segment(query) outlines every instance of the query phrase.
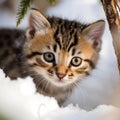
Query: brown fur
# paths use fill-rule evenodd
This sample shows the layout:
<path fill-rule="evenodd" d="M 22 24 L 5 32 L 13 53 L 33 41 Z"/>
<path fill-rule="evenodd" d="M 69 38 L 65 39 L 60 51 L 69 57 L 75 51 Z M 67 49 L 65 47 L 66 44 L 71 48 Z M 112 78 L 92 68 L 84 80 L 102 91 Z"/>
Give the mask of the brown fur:
<path fill-rule="evenodd" d="M 29 26 L 26 33 L 26 40 L 21 53 L 23 57 L 21 59 L 23 64 L 21 65 L 23 66 L 22 70 L 25 70 L 26 75 L 30 75 L 34 78 L 34 82 L 36 85 L 37 91 L 45 95 L 55 97 L 58 101 L 58 102 L 61 106 L 63 103 L 71 93 L 77 84 L 79 82 L 82 80 L 91 73 L 91 70 L 94 69 L 97 63 L 99 57 L 99 53 L 101 46 L 101 37 L 104 30 L 104 21 L 98 21 L 92 24 L 87 25 L 83 24 L 73 21 L 63 20 L 59 18 L 51 17 L 53 18 L 48 18 L 46 19 L 39 11 L 35 10 L 31 10 L 30 18 L 29 22 Z"/>

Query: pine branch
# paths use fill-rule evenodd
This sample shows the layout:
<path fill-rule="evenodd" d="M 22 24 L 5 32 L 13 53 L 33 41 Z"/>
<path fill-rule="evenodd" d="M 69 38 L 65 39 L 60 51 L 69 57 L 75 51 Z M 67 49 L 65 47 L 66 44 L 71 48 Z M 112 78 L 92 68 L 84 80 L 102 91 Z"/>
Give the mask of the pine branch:
<path fill-rule="evenodd" d="M 21 22 L 25 15 L 26 15 L 27 11 L 31 4 L 34 0 L 22 0 L 20 3 L 17 14 L 17 21 L 16 25 L 18 28 L 18 26 Z"/>
<path fill-rule="evenodd" d="M 16 25 L 18 28 L 18 24 L 19 25 L 26 14 L 31 4 L 34 0 L 21 0 L 20 4 L 18 8 L 17 17 L 17 21 Z M 48 1 L 51 5 L 55 5 L 57 2 L 57 0 L 48 0 Z"/>
<path fill-rule="evenodd" d="M 119 71 L 120 73 L 120 16 L 119 12 L 120 14 L 120 10 L 119 1 L 117 0 L 101 0 L 106 16 L 109 24 L 109 26 L 113 40 L 113 44 L 115 51 L 115 53 L 117 57 Z"/>

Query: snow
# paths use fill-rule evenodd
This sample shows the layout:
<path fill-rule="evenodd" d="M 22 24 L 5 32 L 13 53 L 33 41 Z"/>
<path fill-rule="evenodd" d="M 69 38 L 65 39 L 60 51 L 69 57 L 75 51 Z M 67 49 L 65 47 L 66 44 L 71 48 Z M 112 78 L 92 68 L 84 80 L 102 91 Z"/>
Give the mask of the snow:
<path fill-rule="evenodd" d="M 34 84 L 32 78 L 28 77 L 25 79 L 19 79 L 11 81 L 8 77 L 5 76 L 2 70 L 0 70 L 0 114 L 2 114 L 8 118 L 14 120 L 69 120 L 74 120 L 72 119 L 79 120 L 120 120 L 120 108 L 119 110 L 120 102 L 120 85 L 119 74 L 117 66 L 117 62 L 112 43 L 112 39 L 108 27 L 107 22 L 105 32 L 103 38 L 103 44 L 102 49 L 100 53 L 100 59 L 96 68 L 92 73 L 91 76 L 81 81 L 71 95 L 65 102 L 63 107 L 60 107 L 55 99 L 50 97 L 44 96 L 36 92 L 36 89 Z M 57 5 L 48 9 L 47 14 L 51 16 L 57 16 L 63 18 L 67 18 L 67 19 L 79 21 L 87 23 L 93 22 L 97 20 L 102 19 L 106 20 L 103 9 L 100 3 L 96 0 L 86 0 L 82 1 L 78 0 L 60 0 L 60 3 Z M 0 28 L 4 27 L 11 28 L 15 28 L 16 24 L 16 16 L 8 11 L 4 11 L 4 12 L 0 10 Z M 19 28 L 27 28 L 27 21 L 28 17 L 27 15 Z M 9 23 L 8 21 L 9 18 Z"/>
<path fill-rule="evenodd" d="M 29 120 L 33 120 L 38 117 L 38 115 L 40 110 L 40 115 L 42 115 L 49 111 L 50 111 L 54 110 L 58 108 L 58 104 L 57 103 L 54 99 L 55 98 L 46 97 L 37 93 L 36 92 L 35 86 L 32 80 L 33 79 L 29 77 L 25 79 L 24 80 L 19 78 L 16 80 L 11 81 L 8 77 L 6 79 L 4 74 L 1 69 L 0 72 L 0 107 L 0 112 L 8 113 L 8 114 L 10 118 L 14 116 L 16 117 L 11 119 L 14 120 L 25 120 L 25 119 Z M 47 106 L 47 110 L 42 111 L 42 106 Z"/>
<path fill-rule="evenodd" d="M 29 77 L 23 80 L 24 79 L 13 80 L 12 82 L 7 76 L 6 78 L 2 70 L 0 70 L 0 114 L 4 115 L 5 116 L 10 120 L 69 120 L 67 119 L 71 120 L 75 119 L 76 120 L 90 120 L 88 119 L 97 120 L 119 120 L 120 118 L 120 109 L 116 107 L 112 106 L 102 105 L 90 111 L 86 111 L 82 109 L 80 109 L 78 105 L 69 105 L 65 107 L 59 107 L 56 100 L 53 98 L 47 97 L 35 92 L 36 90 L 35 86 L 32 80 L 33 79 Z"/>

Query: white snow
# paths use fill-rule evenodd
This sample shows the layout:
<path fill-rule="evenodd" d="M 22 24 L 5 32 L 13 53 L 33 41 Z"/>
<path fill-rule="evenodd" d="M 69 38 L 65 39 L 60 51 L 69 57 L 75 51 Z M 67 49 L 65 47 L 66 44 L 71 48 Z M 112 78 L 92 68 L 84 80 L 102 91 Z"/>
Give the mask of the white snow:
<path fill-rule="evenodd" d="M 77 104 L 76 106 L 70 105 L 66 107 L 59 107 L 56 100 L 53 98 L 47 97 L 42 95 L 35 92 L 36 91 L 35 86 L 32 80 L 33 79 L 29 77 L 25 79 L 24 80 L 19 78 L 18 80 L 11 81 L 8 77 L 6 78 L 2 70 L 0 70 L 0 115 L 2 114 L 3 115 L 9 119 L 7 120 L 69 120 L 74 120 L 72 119 L 79 120 L 120 120 L 120 109 L 116 107 L 112 106 L 110 106 L 102 105 L 90 111 L 86 111 L 82 109 L 81 110 Z"/>
<path fill-rule="evenodd" d="M 117 67 L 117 63 L 112 43 L 112 40 L 109 29 L 107 23 L 105 33 L 103 37 L 103 44 L 102 49 L 100 53 L 100 59 L 96 68 L 92 73 L 91 76 L 81 81 L 80 83 L 73 92 L 71 96 L 68 98 L 64 104 L 64 107 L 59 107 L 56 100 L 52 98 L 44 96 L 36 92 L 35 86 L 31 78 L 29 77 L 25 79 L 20 79 L 12 81 L 7 77 L 7 79 L 1 69 L 0 71 L 0 113 L 12 120 L 69 120 L 74 120 L 72 119 L 79 120 L 120 120 L 120 108 L 119 110 L 120 102 L 120 82 L 119 75 Z M 57 6 L 49 8 L 47 14 L 51 16 L 54 15 L 60 17 L 83 22 L 88 23 L 101 19 L 106 20 L 103 9 L 100 3 L 96 0 L 60 0 L 60 2 Z M 15 28 L 16 24 L 16 16 L 7 11 L 0 11 L 0 28 L 4 27 L 11 28 Z M 19 28 L 27 28 L 27 16 Z"/>
<path fill-rule="evenodd" d="M 0 107 L 0 112 L 1 114 L 5 114 L 13 120 L 33 120 L 37 118 L 38 120 L 40 114 L 41 116 L 49 111 L 50 111 L 54 110 L 58 108 L 58 104 L 57 103 L 54 99 L 55 98 L 46 97 L 37 93 L 36 92 L 35 86 L 32 80 L 33 79 L 29 77 L 25 79 L 24 80 L 19 78 L 20 79 L 11 81 L 8 77 L 6 79 L 4 74 L 1 69 L 0 72 Z M 47 110 L 43 110 L 41 109 L 45 106 L 47 106 Z"/>

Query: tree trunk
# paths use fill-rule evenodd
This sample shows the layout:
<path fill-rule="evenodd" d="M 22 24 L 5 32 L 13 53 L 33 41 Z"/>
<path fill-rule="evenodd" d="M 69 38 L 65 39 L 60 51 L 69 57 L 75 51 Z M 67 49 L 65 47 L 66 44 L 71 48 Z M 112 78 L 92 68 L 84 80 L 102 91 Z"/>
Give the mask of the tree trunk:
<path fill-rule="evenodd" d="M 119 1 L 117 0 L 101 0 L 103 6 L 108 22 L 109 26 L 112 36 L 113 40 L 113 44 L 115 51 L 115 53 L 117 57 L 119 71 L 120 73 L 120 12 Z"/>

